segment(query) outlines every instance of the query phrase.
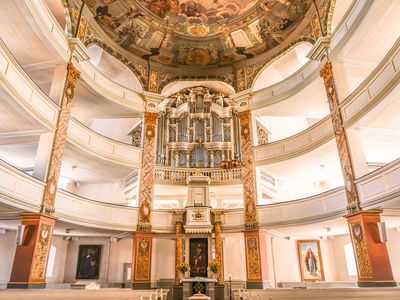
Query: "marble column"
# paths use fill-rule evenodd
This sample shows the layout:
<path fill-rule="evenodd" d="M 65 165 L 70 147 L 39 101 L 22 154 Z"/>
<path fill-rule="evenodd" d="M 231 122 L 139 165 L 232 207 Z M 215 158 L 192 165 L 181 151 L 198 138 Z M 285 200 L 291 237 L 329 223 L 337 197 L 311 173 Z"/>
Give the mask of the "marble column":
<path fill-rule="evenodd" d="M 151 211 L 154 192 L 154 176 L 156 161 L 156 132 L 158 113 L 156 112 L 144 112 L 144 133 L 143 152 L 143 159 L 141 169 L 140 196 L 139 221 L 137 231 L 151 231 Z"/>
<path fill-rule="evenodd" d="M 334 133 L 344 180 L 349 213 L 346 217 L 348 222 L 354 253 L 356 258 L 358 274 L 358 285 L 362 287 L 369 286 L 396 286 L 396 282 L 393 279 L 393 275 L 386 245 L 383 241 L 380 240 L 378 228 L 380 221 L 380 215 L 381 211 L 366 211 L 362 210 L 358 193 L 356 188 L 354 172 L 354 167 L 352 163 L 350 149 L 340 110 L 338 97 L 334 80 L 332 65 L 331 61 L 326 61 L 323 67 L 320 71 L 320 75 L 324 81 L 332 120 Z"/>
<path fill-rule="evenodd" d="M 240 138 L 241 160 L 242 164 L 243 184 L 244 203 L 245 209 L 245 215 L 246 229 L 253 229 L 257 227 L 257 211 L 256 213 L 257 198 L 256 189 L 257 191 L 256 180 L 255 167 L 253 163 L 253 155 L 251 123 L 251 113 L 249 109 L 238 113 L 240 124 Z"/>
<path fill-rule="evenodd" d="M 178 266 L 183 260 L 183 243 L 182 239 L 183 227 L 183 219 L 184 211 L 176 211 L 174 212 L 175 218 L 176 241 L 175 254 L 175 281 L 173 289 L 173 299 L 176 300 L 180 299 L 179 300 L 183 298 L 183 286 L 181 282 L 180 282 L 182 278 L 182 273 L 178 270 Z"/>
<path fill-rule="evenodd" d="M 222 217 L 223 211 L 214 211 L 214 223 L 215 245 L 215 255 L 216 261 L 218 265 L 218 271 L 216 277 L 217 282 L 215 286 L 215 300 L 224 300 L 224 288 L 223 265 L 223 251 L 222 236 L 221 225 L 222 221 Z"/>
<path fill-rule="evenodd" d="M 186 152 L 186 167 L 189 168 L 190 166 L 190 152 L 188 149 Z"/>
<path fill-rule="evenodd" d="M 210 151 L 210 167 L 214 167 L 215 163 L 214 160 L 214 153 L 215 155 L 214 151 Z"/>
<path fill-rule="evenodd" d="M 10 281 L 7 288 L 44 288 L 46 284 L 46 270 L 50 248 L 53 230 L 56 218 L 53 217 L 58 178 L 60 174 L 62 161 L 66 144 L 68 127 L 70 118 L 75 88 L 80 75 L 71 62 L 66 65 L 67 70 L 57 123 L 46 171 L 42 172 L 45 185 L 40 211 L 39 213 L 22 214 L 22 223 L 25 227 L 22 239 L 22 244 L 17 246 Z"/>
<path fill-rule="evenodd" d="M 331 62 L 328 60 L 320 71 L 320 75 L 324 81 L 333 127 L 334 133 L 344 180 L 346 193 L 348 204 L 348 209 L 350 212 L 361 210 L 359 197 L 356 189 L 353 166 L 351 160 L 348 142 L 341 114 L 335 85 L 333 77 L 332 66 Z"/>
<path fill-rule="evenodd" d="M 175 151 L 174 159 L 175 163 L 175 167 L 179 167 L 179 151 Z"/>

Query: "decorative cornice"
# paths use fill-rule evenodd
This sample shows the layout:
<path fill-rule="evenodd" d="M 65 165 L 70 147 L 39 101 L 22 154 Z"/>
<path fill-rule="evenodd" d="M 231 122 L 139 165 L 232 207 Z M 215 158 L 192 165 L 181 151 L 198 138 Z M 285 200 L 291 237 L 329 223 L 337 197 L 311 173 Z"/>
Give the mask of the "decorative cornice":
<path fill-rule="evenodd" d="M 77 38 L 69 38 L 68 40 L 68 44 L 70 51 L 71 49 L 71 54 L 72 58 L 77 58 L 75 59 L 79 62 L 83 61 L 90 60 L 90 54 L 85 45 Z"/>
<path fill-rule="evenodd" d="M 320 61 L 325 57 L 326 57 L 331 44 L 330 43 L 331 39 L 330 36 L 326 36 L 322 37 L 319 37 L 316 42 L 312 48 L 308 53 L 306 57 L 313 60 Z"/>

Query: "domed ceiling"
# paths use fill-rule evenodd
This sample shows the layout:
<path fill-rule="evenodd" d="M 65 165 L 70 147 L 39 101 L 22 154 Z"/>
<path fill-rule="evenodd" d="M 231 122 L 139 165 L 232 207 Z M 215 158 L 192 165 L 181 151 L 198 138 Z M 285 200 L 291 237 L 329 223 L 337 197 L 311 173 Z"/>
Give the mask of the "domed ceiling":
<path fill-rule="evenodd" d="M 311 6 L 313 0 L 165 0 L 85 0 L 86 3 L 100 26 L 118 45 L 132 53 L 141 56 L 148 54 L 151 48 L 156 48 L 160 51 L 159 55 L 152 57 L 153 61 L 166 65 L 176 66 L 181 65 L 201 67 L 206 66 L 221 66 L 228 65 L 243 59 L 245 54 L 247 58 L 261 54 L 274 48 L 291 35 L 304 17 Z"/>

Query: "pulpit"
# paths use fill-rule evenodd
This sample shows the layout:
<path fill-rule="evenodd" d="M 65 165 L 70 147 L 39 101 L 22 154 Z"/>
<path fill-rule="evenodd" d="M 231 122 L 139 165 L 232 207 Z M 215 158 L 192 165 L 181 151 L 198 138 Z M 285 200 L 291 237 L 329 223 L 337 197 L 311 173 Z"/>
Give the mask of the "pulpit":
<path fill-rule="evenodd" d="M 210 179 L 208 176 L 196 175 L 187 178 L 188 188 L 188 200 L 185 208 L 186 212 L 185 223 L 181 212 L 175 213 L 181 217 L 177 218 L 177 255 L 176 266 L 182 261 L 186 262 L 190 267 L 190 272 L 186 273 L 187 278 L 180 279 L 181 275 L 177 272 L 176 282 L 181 284 L 181 288 L 175 287 L 176 294 L 179 295 L 180 299 L 188 300 L 199 299 L 223 299 L 223 281 L 221 274 L 217 279 L 213 278 L 213 274 L 208 268 L 209 262 L 217 259 L 216 254 L 213 258 L 212 250 L 218 242 L 219 248 L 214 252 L 218 254 L 218 262 L 221 269 L 222 267 L 221 259 L 222 248 L 220 224 L 220 215 L 213 211 L 214 219 L 213 217 L 214 225 L 211 221 L 211 215 L 212 211 L 209 199 L 209 189 Z M 181 233 L 183 228 L 185 232 L 185 246 L 183 248 Z M 215 242 L 213 242 L 213 230 L 215 231 L 216 237 Z M 174 296 L 177 300 L 179 296 Z M 181 252 L 184 248 L 184 253 Z"/>

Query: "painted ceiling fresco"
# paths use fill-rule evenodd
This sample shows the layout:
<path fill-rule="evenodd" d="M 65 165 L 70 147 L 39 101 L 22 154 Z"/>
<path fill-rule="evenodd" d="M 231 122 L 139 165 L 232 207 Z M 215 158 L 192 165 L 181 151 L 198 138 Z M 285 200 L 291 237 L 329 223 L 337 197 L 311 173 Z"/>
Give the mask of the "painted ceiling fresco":
<path fill-rule="evenodd" d="M 259 0 L 252 0 L 248 1 L 242 0 L 167 0 L 139 0 L 140 3 L 157 16 L 166 20 L 170 19 L 174 21 L 190 24 L 197 24 L 202 23 L 210 25 L 215 24 L 216 22 L 238 16 L 247 11 L 256 4 Z"/>
<path fill-rule="evenodd" d="M 221 66 L 230 64 L 243 58 L 243 54 L 238 53 L 235 48 L 240 47 L 256 55 L 272 49 L 278 45 L 295 29 L 297 24 L 301 21 L 312 4 L 312 0 L 181 0 L 85 0 L 88 6 L 97 22 L 108 35 L 118 44 L 125 49 L 137 55 L 142 55 L 152 48 L 160 48 L 160 54 L 152 59 L 166 65 L 209 66 Z"/>

